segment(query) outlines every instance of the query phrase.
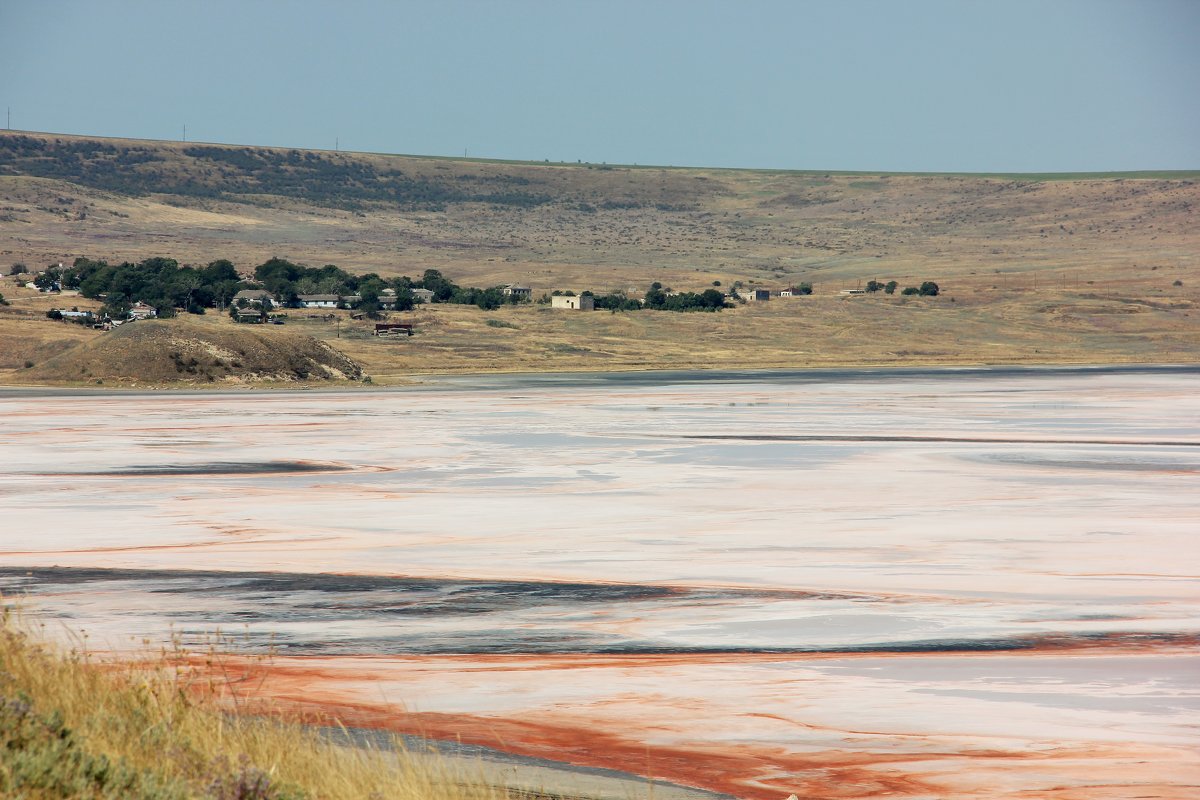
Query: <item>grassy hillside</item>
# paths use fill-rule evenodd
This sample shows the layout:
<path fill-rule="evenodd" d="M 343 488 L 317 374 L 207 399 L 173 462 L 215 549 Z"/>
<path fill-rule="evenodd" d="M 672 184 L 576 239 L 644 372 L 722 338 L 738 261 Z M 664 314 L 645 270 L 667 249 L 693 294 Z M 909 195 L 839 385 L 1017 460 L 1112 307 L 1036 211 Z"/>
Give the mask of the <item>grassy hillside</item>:
<path fill-rule="evenodd" d="M 394 798 L 398 800 L 505 800 L 523 795 L 486 785 L 480 778 L 435 760 L 333 746 L 303 727 L 270 717 L 245 714 L 250 687 L 239 687 L 231 674 L 221 674 L 219 652 L 200 658 L 172 652 L 137 663 L 99 663 L 76 650 L 65 654 L 34 640 L 5 607 L 0 622 L 0 796 L 33 800 L 100 800 L 104 798 L 139 800 L 303 800 L 307 798 Z"/>
<path fill-rule="evenodd" d="M 182 319 L 167 321 L 148 320 L 129 324 L 105 333 L 99 333 L 72 348 L 16 373 L 17 379 L 39 383 L 107 383 L 140 382 L 154 384 L 184 383 L 197 385 L 255 383 L 336 382 L 357 381 L 363 377 L 360 366 L 327 343 L 306 335 L 233 324 L 223 325 Z"/>
<path fill-rule="evenodd" d="M 519 281 L 538 289 L 642 287 L 655 278 L 685 291 L 739 279 L 777 286 L 805 280 L 830 289 L 849 287 L 870 277 L 983 283 L 997 273 L 1032 286 L 1031 275 L 1045 269 L 1107 275 L 1120 270 L 1136 280 L 1149 267 L 1196 269 L 1200 183 L 1195 172 L 1129 176 L 1065 175 L 976 176 L 793 172 L 513 163 L 97 139 L 0 132 L 0 262 L 24 260 L 34 267 L 79 255 L 120 260 L 165 255 L 201 264 L 223 256 L 246 268 L 277 254 L 316 266 L 333 262 L 353 272 L 415 275 L 432 266 L 463 283 L 478 285 Z"/>
<path fill-rule="evenodd" d="M 1197 307 L 1200 302 L 1200 175 L 1193 173 L 979 175 L 804 172 L 498 162 L 121 140 L 0 132 L 0 274 L 16 261 L 35 269 L 82 255 L 116 262 L 164 255 L 197 265 L 227 257 L 245 271 L 275 255 L 313 266 L 334 263 L 351 272 L 417 276 L 433 267 L 464 286 L 521 282 L 539 294 L 556 289 L 641 292 L 655 279 L 682 292 L 741 283 L 776 289 L 809 281 L 813 297 L 695 317 L 647 312 L 564 317 L 530 308 L 495 312 L 509 327 L 488 326 L 483 312 L 435 307 L 417 313 L 420 335 L 404 342 L 371 340 L 360 330 L 300 319 L 286 328 L 334 342 L 377 378 L 398 379 L 411 372 L 474 369 L 608 369 L 665 366 L 797 366 L 838 363 L 976 363 L 1200 360 Z M 49 300 L 0 281 L 13 306 L 0 311 L 0 368 L 17 381 L 27 361 L 40 365 L 93 334 L 39 320 Z M 870 279 L 895 280 L 903 287 L 936 280 L 943 292 L 937 300 L 840 296 Z M 58 379 L 84 365 L 59 368 Z"/>

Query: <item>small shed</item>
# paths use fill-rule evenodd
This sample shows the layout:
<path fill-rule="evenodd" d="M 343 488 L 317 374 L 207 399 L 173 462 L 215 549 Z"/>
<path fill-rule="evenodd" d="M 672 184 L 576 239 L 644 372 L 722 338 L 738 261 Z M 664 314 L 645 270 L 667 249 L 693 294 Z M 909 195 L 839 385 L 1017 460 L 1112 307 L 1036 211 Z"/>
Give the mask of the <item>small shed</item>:
<path fill-rule="evenodd" d="M 551 297 L 551 304 L 552 308 L 586 311 L 590 311 L 594 310 L 594 297 L 590 294 L 578 296 L 566 295 L 556 295 Z"/>
<path fill-rule="evenodd" d="M 413 323 L 376 323 L 373 335 L 380 336 L 413 336 Z"/>

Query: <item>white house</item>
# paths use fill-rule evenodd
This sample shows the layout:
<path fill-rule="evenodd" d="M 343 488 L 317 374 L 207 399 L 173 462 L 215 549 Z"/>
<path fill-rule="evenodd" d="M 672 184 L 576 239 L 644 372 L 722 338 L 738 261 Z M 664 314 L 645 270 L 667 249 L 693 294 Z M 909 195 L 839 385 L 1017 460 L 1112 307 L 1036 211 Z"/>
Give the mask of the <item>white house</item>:
<path fill-rule="evenodd" d="M 433 302 L 434 292 L 430 290 L 422 288 L 411 288 L 411 292 L 414 302 L 429 303 Z"/>
<path fill-rule="evenodd" d="M 339 296 L 334 294 L 317 294 L 313 295 L 299 295 L 298 299 L 302 308 L 337 308 L 339 303 Z"/>
<path fill-rule="evenodd" d="M 141 301 L 130 307 L 130 318 L 140 320 L 157 317 L 157 309 Z"/>
<path fill-rule="evenodd" d="M 573 296 L 567 295 L 556 295 L 551 297 L 551 304 L 552 308 L 588 311 L 594 310 L 594 299 L 592 295 Z"/>
<path fill-rule="evenodd" d="M 513 296 L 522 301 L 527 301 L 531 299 L 532 291 L 529 287 L 525 287 L 514 284 L 509 284 L 503 287 L 503 294 L 506 296 Z"/>

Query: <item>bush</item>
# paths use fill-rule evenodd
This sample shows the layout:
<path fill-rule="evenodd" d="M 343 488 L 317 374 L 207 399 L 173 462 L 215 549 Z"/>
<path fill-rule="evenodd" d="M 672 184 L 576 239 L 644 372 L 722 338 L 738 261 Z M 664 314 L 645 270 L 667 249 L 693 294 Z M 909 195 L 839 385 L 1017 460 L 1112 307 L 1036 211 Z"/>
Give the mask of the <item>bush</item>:
<path fill-rule="evenodd" d="M 921 296 L 936 296 L 939 294 L 940 290 L 937 284 L 931 281 L 926 281 L 921 284 L 918 291 Z"/>
<path fill-rule="evenodd" d="M 915 287 L 907 287 L 902 290 L 901 294 L 906 296 L 915 295 L 919 294 L 919 289 Z"/>
<path fill-rule="evenodd" d="M 884 290 L 886 294 L 890 295 L 894 294 L 898 285 L 897 281 L 891 280 L 884 286 Z"/>
<path fill-rule="evenodd" d="M 0 293 L 0 306 L 7 306 L 11 304 L 4 298 L 4 297 L 2 293 Z"/>

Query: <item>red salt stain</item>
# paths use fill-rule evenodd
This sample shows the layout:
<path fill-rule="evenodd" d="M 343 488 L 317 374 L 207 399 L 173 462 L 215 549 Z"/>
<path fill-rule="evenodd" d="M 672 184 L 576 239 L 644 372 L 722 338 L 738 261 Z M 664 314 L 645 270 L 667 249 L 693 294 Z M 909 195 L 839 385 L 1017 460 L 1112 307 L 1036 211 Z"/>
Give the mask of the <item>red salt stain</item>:
<path fill-rule="evenodd" d="M 222 665 L 223 674 L 244 689 L 244 707 L 259 706 L 303 721 L 341 724 L 485 746 L 523 756 L 544 758 L 580 766 L 617 769 L 649 778 L 755 800 L 777 800 L 790 794 L 815 798 L 922 797 L 979 797 L 977 789 L 944 784 L 970 772 L 972 764 L 1008 771 L 1022 762 L 1067 763 L 1065 784 L 1080 778 L 1080 764 L 1130 764 L 1129 782 L 1119 784 L 1140 795 L 1156 792 L 1158 781 L 1128 761 L 1133 750 L 1107 750 L 1102 746 L 1061 748 L 1051 752 L 955 747 L 943 741 L 934 753 L 923 747 L 909 753 L 862 748 L 796 752 L 770 743 L 704 743 L 704 730 L 696 731 L 696 741 L 666 745 L 646 744 L 656 736 L 652 718 L 626 718 L 616 730 L 577 713 L 559 714 L 550 722 L 512 715 L 475 715 L 467 713 L 410 712 L 393 704 L 360 702 L 353 691 L 339 691 L 339 686 L 371 680 L 376 671 L 391 666 L 401 670 L 448 669 L 455 673 L 637 668 L 848 658 L 843 654 L 781 657 L 777 654 L 640 654 L 628 655 L 354 657 L 350 660 L 296 657 L 272 664 L 227 660 Z M 1090 796 L 1077 787 L 1050 785 L 1045 793 L 1003 792 L 1015 796 L 1078 800 Z M 1077 649 L 1134 652 L 1182 648 L 1130 647 L 1128 641 L 1122 646 L 1101 643 Z M 1018 653 L 1035 659 L 1042 653 L 1061 655 L 1070 648 L 1053 641 L 1043 649 Z M 891 733 L 891 740 L 930 743 L 927 737 Z M 1165 785 L 1161 797 L 1176 797 L 1184 787 Z M 896 658 L 923 659 L 945 654 L 896 654 Z M 870 733 L 806 725 L 850 736 Z M 794 720 L 762 714 L 755 715 L 797 724 Z M 988 653 L 967 653 L 968 657 L 987 658 Z M 881 653 L 861 654 L 861 658 L 880 658 Z"/>

